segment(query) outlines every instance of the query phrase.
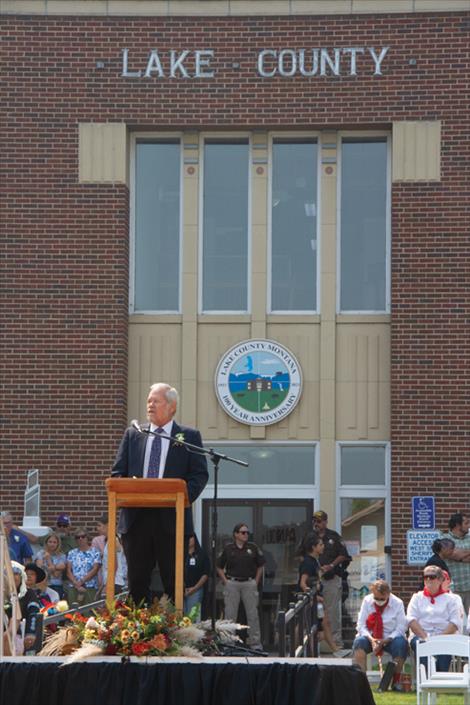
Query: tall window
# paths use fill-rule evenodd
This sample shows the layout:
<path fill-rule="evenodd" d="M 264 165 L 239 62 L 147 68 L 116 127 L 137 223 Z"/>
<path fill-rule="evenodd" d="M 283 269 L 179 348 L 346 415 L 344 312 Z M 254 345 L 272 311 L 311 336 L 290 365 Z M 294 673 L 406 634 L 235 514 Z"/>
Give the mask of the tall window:
<path fill-rule="evenodd" d="M 136 145 L 135 196 L 135 239 L 134 262 L 134 311 L 142 311 L 175 312 L 179 311 L 180 231 L 180 146 L 179 141 L 138 141 Z"/>
<path fill-rule="evenodd" d="M 386 311 L 388 279 L 387 271 L 388 227 L 387 211 L 388 207 L 387 142 L 385 138 L 375 140 L 351 139 L 343 139 L 341 157 L 341 174 L 340 293 L 340 310 L 345 312 Z"/>
<path fill-rule="evenodd" d="M 217 140 L 207 140 L 204 146 L 203 211 L 203 257 L 202 308 L 204 312 L 211 311 L 246 312 L 248 308 L 248 237 L 249 149 L 248 140 L 223 141 Z"/>
<path fill-rule="evenodd" d="M 378 443 L 342 442 L 337 445 L 337 456 L 339 477 L 338 498 L 339 515 L 341 519 L 341 533 L 345 541 L 353 560 L 348 568 L 350 591 L 349 598 L 345 606 L 351 617 L 357 614 L 364 593 L 370 583 L 378 578 L 388 579 L 390 566 L 386 547 L 390 540 L 389 512 L 390 472 L 389 443 Z"/>
<path fill-rule="evenodd" d="M 272 157 L 271 239 L 271 311 L 315 311 L 317 307 L 317 144 L 312 140 L 284 140 L 276 139 L 273 144 Z"/>

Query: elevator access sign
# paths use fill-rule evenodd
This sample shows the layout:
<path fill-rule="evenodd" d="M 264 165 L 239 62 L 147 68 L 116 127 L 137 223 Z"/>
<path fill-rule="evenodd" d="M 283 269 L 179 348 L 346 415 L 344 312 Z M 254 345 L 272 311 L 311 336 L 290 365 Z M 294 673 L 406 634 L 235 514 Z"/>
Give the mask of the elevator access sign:
<path fill-rule="evenodd" d="M 440 532 L 436 530 L 409 530 L 407 533 L 407 564 L 411 566 L 414 565 L 424 565 L 433 553 L 432 548 L 433 542 L 440 537 Z"/>

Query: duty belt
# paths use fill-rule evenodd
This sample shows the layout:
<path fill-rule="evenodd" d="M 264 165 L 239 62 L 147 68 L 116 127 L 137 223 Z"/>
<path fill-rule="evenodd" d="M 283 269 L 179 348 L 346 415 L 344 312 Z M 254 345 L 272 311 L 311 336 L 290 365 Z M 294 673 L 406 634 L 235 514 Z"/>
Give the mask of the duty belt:
<path fill-rule="evenodd" d="M 242 577 L 226 576 L 228 580 L 240 582 L 245 582 L 251 580 L 255 579 L 254 578 L 248 577 Z"/>

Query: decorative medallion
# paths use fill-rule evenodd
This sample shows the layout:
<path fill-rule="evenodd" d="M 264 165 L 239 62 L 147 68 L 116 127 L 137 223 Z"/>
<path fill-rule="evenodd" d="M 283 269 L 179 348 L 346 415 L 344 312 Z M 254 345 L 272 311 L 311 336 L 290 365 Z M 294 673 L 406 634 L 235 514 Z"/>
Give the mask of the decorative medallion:
<path fill-rule="evenodd" d="M 278 422 L 292 412 L 299 400 L 302 388 L 302 377 L 300 367 L 294 355 L 286 348 L 275 341 L 264 339 L 256 339 L 243 341 L 229 349 L 220 360 L 215 374 L 215 388 L 218 401 L 227 414 L 242 423 L 249 425 L 270 425 Z"/>

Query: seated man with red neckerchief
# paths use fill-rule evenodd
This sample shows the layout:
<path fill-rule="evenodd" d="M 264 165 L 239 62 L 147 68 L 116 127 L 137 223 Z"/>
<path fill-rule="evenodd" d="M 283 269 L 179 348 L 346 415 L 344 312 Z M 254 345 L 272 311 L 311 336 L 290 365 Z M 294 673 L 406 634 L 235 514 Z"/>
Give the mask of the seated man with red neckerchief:
<path fill-rule="evenodd" d="M 381 656 L 384 650 L 390 653 L 395 663 L 392 690 L 401 690 L 400 679 L 401 670 L 408 654 L 408 644 L 405 637 L 407 625 L 403 601 L 391 593 L 389 584 L 384 580 L 379 579 L 370 585 L 370 594 L 363 599 L 357 622 L 357 632 L 353 647 L 353 659 L 365 672 L 366 668 L 366 655 L 372 652 L 377 656 Z"/>

